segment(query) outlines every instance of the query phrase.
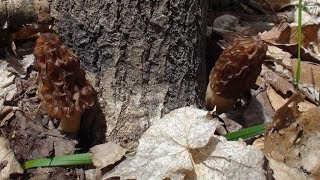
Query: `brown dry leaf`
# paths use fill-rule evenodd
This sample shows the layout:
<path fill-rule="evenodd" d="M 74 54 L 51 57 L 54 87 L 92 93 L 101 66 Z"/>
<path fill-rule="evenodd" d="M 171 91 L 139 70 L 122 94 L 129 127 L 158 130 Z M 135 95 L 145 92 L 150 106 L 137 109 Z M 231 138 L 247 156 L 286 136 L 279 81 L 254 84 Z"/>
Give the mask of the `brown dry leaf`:
<path fill-rule="evenodd" d="M 307 96 L 310 99 L 318 104 L 319 104 L 320 86 L 320 66 L 318 65 L 306 62 L 301 62 L 301 66 L 300 81 L 299 87 Z M 296 76 L 297 63 L 295 60 L 292 64 L 292 73 L 295 80 Z"/>
<path fill-rule="evenodd" d="M 101 144 L 97 145 L 89 149 L 92 152 L 92 156 L 93 164 L 95 167 L 102 168 L 106 167 L 109 165 L 113 164 L 121 159 L 125 154 L 127 150 L 128 149 L 125 149 L 113 142 L 107 142 L 109 143 Z"/>
<path fill-rule="evenodd" d="M 305 48 L 301 47 L 301 58 L 303 61 L 307 61 L 312 62 L 319 64 L 320 63 L 320 59 L 318 55 L 313 52 L 312 51 Z M 276 46 L 287 52 L 288 52 L 294 56 L 292 57 L 297 57 L 297 44 L 278 44 L 274 45 Z"/>
<path fill-rule="evenodd" d="M 301 94 L 295 94 L 286 104 L 277 111 L 273 123 L 266 128 L 265 135 L 265 153 L 270 163 L 270 167 L 274 170 L 274 179 L 295 179 L 299 177 L 303 179 L 320 179 L 320 159 L 316 157 L 320 157 L 320 126 L 319 122 L 320 116 L 320 107 L 314 108 L 302 113 L 301 116 L 297 108 L 297 102 L 303 99 Z M 293 103 L 290 107 L 289 105 Z"/>
<path fill-rule="evenodd" d="M 287 101 L 288 100 L 284 98 L 280 95 L 270 86 L 268 86 L 267 89 L 267 94 L 270 102 L 274 110 L 277 110 L 284 105 Z"/>
<path fill-rule="evenodd" d="M 268 31 L 262 32 L 264 33 L 259 34 L 260 38 L 266 42 L 273 43 L 278 43 L 283 42 L 284 35 L 284 32 L 287 28 L 289 24 L 284 21 L 281 22 L 281 23 L 270 30 Z"/>
<path fill-rule="evenodd" d="M 281 107 L 287 102 L 289 98 L 282 97 L 281 95 L 276 92 L 273 88 L 269 86 L 267 89 L 267 94 L 270 102 L 274 110 L 278 110 Z M 312 103 L 311 103 L 308 101 L 304 100 L 304 101 L 298 103 L 299 109 L 299 111 L 307 111 L 312 108 L 316 107 L 317 106 Z"/>
<path fill-rule="evenodd" d="M 318 54 L 319 53 L 318 40 L 318 33 L 320 26 L 320 24 L 309 24 L 307 25 L 303 25 L 302 30 L 302 41 L 301 43 L 302 47 L 306 48 L 310 47 L 310 43 L 312 43 L 315 48 L 316 49 L 312 48 L 311 50 L 316 53 Z M 297 44 L 298 42 L 298 26 L 296 25 L 294 26 L 292 26 L 290 32 L 290 39 L 289 44 Z"/>
<path fill-rule="evenodd" d="M 265 75 L 267 82 L 271 84 L 275 87 L 277 91 L 281 91 L 284 94 L 286 88 L 289 88 L 290 92 L 294 93 L 294 86 L 288 81 L 295 81 L 296 77 L 297 59 L 291 59 L 291 55 L 287 52 L 286 52 L 279 48 L 274 46 L 269 46 L 268 49 L 267 55 L 275 61 L 273 70 L 267 68 L 263 65 L 263 70 L 261 74 L 263 76 Z M 301 61 L 301 78 L 299 88 L 310 100 L 316 104 L 319 104 L 320 74 L 319 75 L 320 65 L 309 63 L 311 62 Z M 286 85 L 284 86 L 278 86 L 279 84 Z M 288 47 L 286 46 L 278 46 L 281 47 Z M 285 76 L 287 78 L 281 78 Z M 303 60 L 308 60 L 307 58 Z"/>
<path fill-rule="evenodd" d="M 17 77 L 15 81 L 15 83 L 17 87 L 17 92 L 18 94 L 22 94 L 25 93 L 31 95 L 29 94 L 35 95 L 37 90 L 37 81 L 38 73 L 36 71 L 32 71 L 28 74 L 28 78 L 23 78 Z"/>
<path fill-rule="evenodd" d="M 288 52 L 284 51 L 281 49 L 275 46 L 271 45 L 268 46 L 267 56 L 271 58 L 271 59 L 277 61 L 273 64 L 275 64 L 275 68 L 276 72 L 282 73 L 282 72 L 287 70 L 289 72 L 285 72 L 286 75 L 287 73 L 290 74 L 290 75 L 288 75 L 288 78 L 291 77 L 291 73 L 291 72 L 286 69 L 286 67 L 291 68 L 292 60 L 292 55 Z M 282 66 L 283 67 L 278 67 L 278 66 Z"/>
<path fill-rule="evenodd" d="M 0 127 L 1 127 L 7 124 L 7 121 L 11 119 L 15 114 L 13 110 L 14 110 L 14 108 L 10 106 L 4 106 L 2 110 L 0 110 Z"/>
<path fill-rule="evenodd" d="M 14 173 L 23 173 L 23 169 L 21 167 L 19 163 L 16 159 L 14 155 L 14 153 L 10 148 L 10 144 L 8 140 L 3 137 L 0 137 L 0 161 L 1 163 L 6 161 L 7 163 L 3 164 L 5 165 L 0 171 L 0 179 L 2 180 L 9 179 L 9 176 Z"/>
<path fill-rule="evenodd" d="M 269 133 L 271 129 L 276 129 L 278 130 L 286 126 L 291 123 L 290 119 L 293 119 L 299 116 L 300 115 L 300 111 L 298 109 L 298 103 L 304 100 L 305 97 L 303 96 L 301 92 L 298 91 L 288 99 L 288 101 L 282 106 L 278 109 L 277 109 L 274 117 L 272 123 L 269 124 L 265 129 L 265 133 Z"/>
<path fill-rule="evenodd" d="M 288 92 L 294 93 L 295 91 L 295 89 L 293 85 L 286 79 L 277 75 L 277 74 L 268 68 L 264 65 L 262 65 L 262 70 L 261 74 L 260 74 L 265 81 L 265 83 L 272 85 L 277 91 L 281 91 L 281 93 L 286 94 L 290 93 Z"/>
<path fill-rule="evenodd" d="M 259 149 L 263 150 L 264 148 L 264 143 L 265 139 L 266 138 L 262 137 L 257 139 L 252 143 L 252 146 L 258 149 Z"/>

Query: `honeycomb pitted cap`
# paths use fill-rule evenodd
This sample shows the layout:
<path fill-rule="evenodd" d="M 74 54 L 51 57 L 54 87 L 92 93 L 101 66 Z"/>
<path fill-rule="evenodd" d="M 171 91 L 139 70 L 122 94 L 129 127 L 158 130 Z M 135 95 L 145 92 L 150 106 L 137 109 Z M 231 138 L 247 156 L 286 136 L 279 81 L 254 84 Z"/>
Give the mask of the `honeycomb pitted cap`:
<path fill-rule="evenodd" d="M 94 104 L 94 95 L 95 91 L 89 82 L 85 77 L 85 71 L 81 69 L 79 60 L 72 51 L 68 50 L 67 48 L 56 34 L 50 33 L 43 34 L 37 39 L 34 53 L 36 60 L 35 66 L 39 73 L 38 78 L 38 95 L 46 111 L 49 115 L 59 119 L 71 119 L 75 116 L 82 116 L 80 114 L 86 109 L 91 108 Z"/>
<path fill-rule="evenodd" d="M 250 89 L 254 84 L 257 78 L 261 71 L 261 66 L 264 60 L 266 53 L 267 49 L 267 45 L 258 37 L 240 37 L 233 42 L 233 44 L 225 49 L 213 68 L 210 73 L 206 96 L 206 105 L 209 110 L 212 110 L 216 105 L 217 111 L 224 112 L 231 109 L 233 105 L 235 100 L 241 96 L 241 94 Z"/>

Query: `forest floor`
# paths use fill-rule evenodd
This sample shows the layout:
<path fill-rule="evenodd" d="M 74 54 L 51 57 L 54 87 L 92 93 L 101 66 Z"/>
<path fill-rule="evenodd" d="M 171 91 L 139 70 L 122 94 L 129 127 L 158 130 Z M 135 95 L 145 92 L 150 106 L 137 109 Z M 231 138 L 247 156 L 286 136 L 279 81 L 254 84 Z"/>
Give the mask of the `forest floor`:
<path fill-rule="evenodd" d="M 282 178 L 281 172 L 293 172 L 295 177 L 305 177 L 317 179 L 320 175 L 319 144 L 319 121 L 320 71 L 319 11 L 320 7 L 317 3 L 305 3 L 303 11 L 302 30 L 301 69 L 299 84 L 296 88 L 296 79 L 298 43 L 297 3 L 281 1 L 277 3 L 262 4 L 240 2 L 233 4 L 210 4 L 207 19 L 207 44 L 206 55 L 208 72 L 210 72 L 225 48 L 231 46 L 235 46 L 231 42 L 240 37 L 250 37 L 259 35 L 266 45 L 267 49 L 261 72 L 257 78 L 255 86 L 238 99 L 233 110 L 219 115 L 225 124 L 223 127 L 214 124 L 210 124 L 221 134 L 269 122 L 274 122 L 266 132 L 270 132 L 267 138 L 263 135 L 244 141 L 257 149 L 262 149 L 269 162 L 270 168 L 264 169 L 263 177 L 273 175 L 277 180 Z M 51 117 L 45 112 L 37 95 L 37 80 L 38 74 L 34 67 L 34 59 L 33 51 L 38 33 L 26 33 L 32 32 L 33 26 L 14 32 L 7 33 L 14 40 L 1 47 L 0 76 L 0 173 L 0 177 L 9 177 L 13 179 L 94 179 L 101 176 L 96 174 L 94 165 L 81 166 L 34 168 L 23 171 L 23 164 L 28 160 L 87 152 L 95 144 L 89 143 L 85 131 L 76 136 L 62 133 L 58 130 L 59 120 Z M 103 173 L 108 172 L 112 163 L 99 165 Z M 226 170 L 219 170 L 223 176 L 228 177 Z M 188 109 L 196 115 L 204 112 Z M 243 174 L 252 172 L 240 168 Z M 274 133 L 274 129 L 278 128 L 279 132 Z M 140 146 L 149 147 L 141 142 Z M 16 160 L 7 158 L 12 155 Z M 123 152 L 127 152 L 119 149 L 115 152 Z M 308 148 L 301 149 L 301 144 Z M 182 111 L 173 113 L 189 113 Z M 114 173 L 121 170 L 120 166 Z M 209 132 L 203 132 L 202 137 Z M 259 172 L 258 167 L 253 171 Z M 148 137 L 149 130 L 144 138 Z M 168 122 L 164 118 L 162 122 Z M 203 146 L 193 145 L 199 148 Z M 251 157 L 257 157 L 251 153 Z M 131 171 L 143 171 L 141 169 Z M 193 177 L 190 173 L 187 177 Z M 249 152 L 257 152 L 253 150 Z M 129 164 L 133 162 L 125 162 Z"/>

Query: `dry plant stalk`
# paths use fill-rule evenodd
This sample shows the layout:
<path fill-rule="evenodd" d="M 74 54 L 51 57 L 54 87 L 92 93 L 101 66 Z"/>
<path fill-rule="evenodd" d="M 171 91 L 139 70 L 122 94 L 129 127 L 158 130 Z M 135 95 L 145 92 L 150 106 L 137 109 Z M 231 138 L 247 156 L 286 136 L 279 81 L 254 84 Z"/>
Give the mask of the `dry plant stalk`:
<path fill-rule="evenodd" d="M 36 68 L 39 72 L 38 79 L 38 95 L 42 102 L 42 104 L 48 114 L 53 117 L 61 119 L 59 128 L 66 132 L 75 133 L 79 130 L 81 115 L 84 110 L 93 106 L 94 102 L 94 90 L 92 86 L 85 77 L 85 72 L 80 67 L 80 62 L 73 52 L 67 49 L 67 48 L 55 33 L 44 33 L 37 39 L 34 52 L 36 59 Z"/>
<path fill-rule="evenodd" d="M 257 37 L 240 37 L 234 41 L 232 45 L 226 48 L 223 52 L 216 63 L 214 68 L 211 71 L 209 78 L 209 83 L 207 87 L 206 98 L 205 100 L 207 109 L 212 110 L 216 106 L 217 113 L 221 113 L 226 112 L 232 109 L 236 99 L 238 99 L 241 95 L 243 93 L 251 88 L 254 84 L 257 78 L 261 71 L 261 66 L 267 51 L 267 47 L 261 39 Z"/>

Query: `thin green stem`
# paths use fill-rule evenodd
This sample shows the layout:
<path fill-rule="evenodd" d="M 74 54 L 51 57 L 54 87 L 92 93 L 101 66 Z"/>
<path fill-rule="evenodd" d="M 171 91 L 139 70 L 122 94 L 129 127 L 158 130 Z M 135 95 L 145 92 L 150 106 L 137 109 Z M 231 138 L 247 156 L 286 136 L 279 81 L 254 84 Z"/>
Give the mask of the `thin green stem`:
<path fill-rule="evenodd" d="M 299 0 L 299 4 L 298 19 L 298 62 L 296 72 L 296 87 L 298 90 L 300 80 L 301 64 L 301 49 L 302 33 L 302 0 Z"/>

